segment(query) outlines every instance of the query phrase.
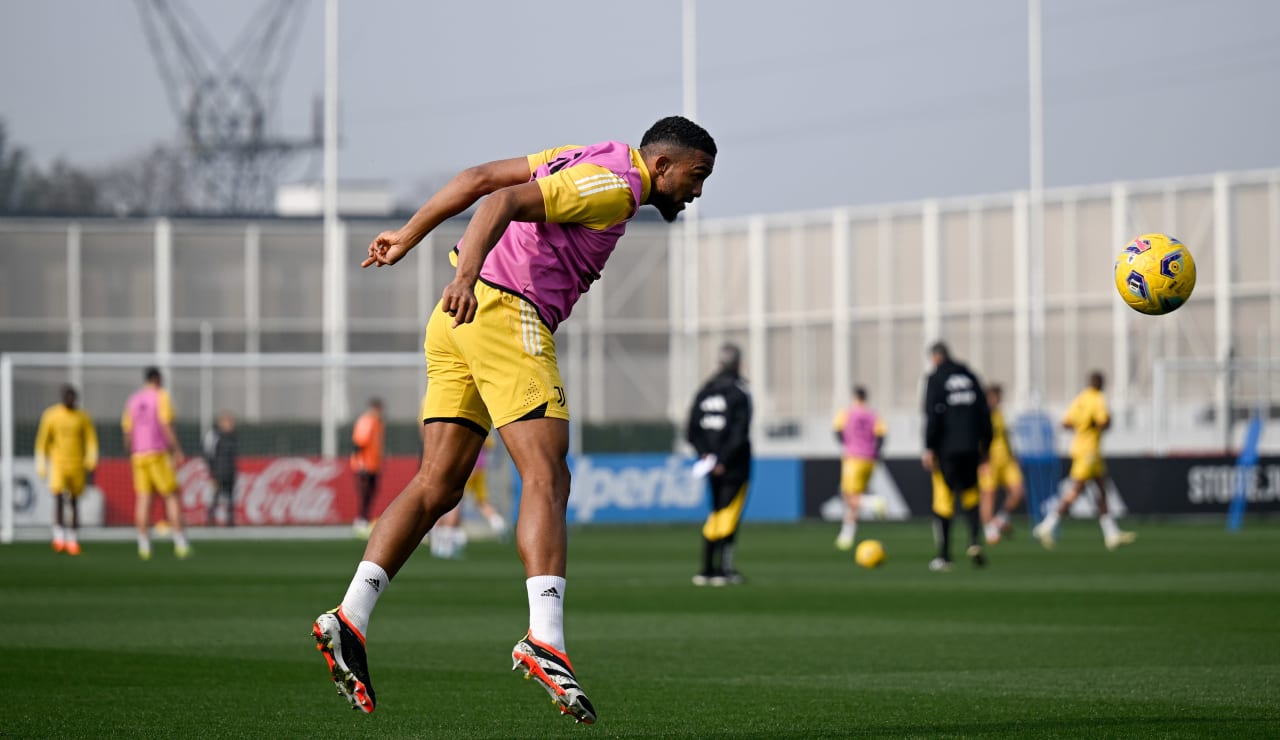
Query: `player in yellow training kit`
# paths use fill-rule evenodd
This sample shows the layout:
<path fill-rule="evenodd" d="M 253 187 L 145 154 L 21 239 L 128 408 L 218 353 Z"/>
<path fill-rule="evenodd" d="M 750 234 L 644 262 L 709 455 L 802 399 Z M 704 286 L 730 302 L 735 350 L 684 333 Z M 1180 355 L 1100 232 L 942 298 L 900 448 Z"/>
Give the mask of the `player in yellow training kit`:
<path fill-rule="evenodd" d="M 78 500 L 85 487 L 88 475 L 96 467 L 99 449 L 98 439 L 95 428 L 89 415 L 77 407 L 78 394 L 75 388 L 65 384 L 61 390 L 62 403 L 48 407 L 41 417 L 35 443 L 35 456 L 38 476 L 46 480 L 54 498 L 55 517 L 52 546 L 55 552 L 65 552 L 74 556 L 82 553 L 78 538 L 79 523 Z M 69 529 L 64 516 L 64 504 L 69 505 L 71 512 Z"/>
<path fill-rule="evenodd" d="M 179 487 L 174 467 L 180 467 L 185 457 L 173 428 L 174 412 L 169 394 L 163 387 L 162 376 L 159 368 L 149 367 L 144 370 L 145 385 L 128 398 L 121 420 L 125 446 L 131 453 L 131 464 L 135 494 L 135 525 L 137 532 L 139 558 L 149 560 L 151 556 L 149 529 L 152 493 L 161 495 L 173 536 L 175 557 L 186 559 L 191 551 L 182 523 L 180 500 L 175 494 Z"/>
<path fill-rule="evenodd" d="M 992 383 L 986 390 L 988 404 L 991 410 L 993 436 L 988 455 L 988 460 L 979 469 L 980 509 L 987 542 L 995 546 L 1003 537 L 1012 533 L 1012 526 L 1009 522 L 1009 513 L 1016 510 L 1024 496 L 1024 485 L 1022 473 L 1009 444 L 1006 425 L 1000 406 L 1002 398 L 1002 386 Z M 1000 486 L 1006 489 L 1007 497 L 999 510 L 994 512 L 997 490 Z"/>
<path fill-rule="evenodd" d="M 1046 549 L 1052 549 L 1056 543 L 1057 535 L 1056 530 L 1060 520 L 1088 483 L 1093 482 L 1097 491 L 1096 500 L 1105 546 L 1112 550 L 1131 543 L 1136 539 L 1136 533 L 1120 530 L 1109 511 L 1106 497 L 1107 485 L 1106 467 L 1100 453 L 1101 436 L 1110 426 L 1111 420 L 1103 391 L 1104 377 L 1100 371 L 1093 371 L 1089 377 L 1089 386 L 1074 399 L 1063 418 L 1062 426 L 1075 432 L 1071 448 L 1071 464 L 1070 475 L 1072 487 L 1059 503 L 1032 531 Z"/>
<path fill-rule="evenodd" d="M 567 543 L 569 407 L 556 358 L 555 330 L 570 314 L 579 297 L 599 278 L 627 224 L 642 205 L 653 205 L 669 223 L 700 194 L 713 169 L 717 147 L 708 133 L 694 122 L 674 115 L 658 121 L 644 133 L 638 149 L 618 140 L 558 147 L 520 157 L 493 161 L 463 170 L 426 202 L 400 229 L 379 234 L 370 245 L 363 267 L 395 265 L 441 223 L 479 203 L 451 256 L 456 271 L 427 322 L 425 346 L 427 380 L 422 457 L 419 470 L 381 515 L 341 604 L 317 617 L 311 631 L 340 694 L 354 707 L 369 714 L 376 706 L 365 647 L 370 615 L 396 575 L 439 519 L 458 504 L 488 433 L 496 427 L 523 481 L 515 537 L 524 569 L 530 617 L 510 654 L 513 666 L 547 690 L 561 713 L 588 724 L 597 716 L 568 659 L 564 631 Z"/>

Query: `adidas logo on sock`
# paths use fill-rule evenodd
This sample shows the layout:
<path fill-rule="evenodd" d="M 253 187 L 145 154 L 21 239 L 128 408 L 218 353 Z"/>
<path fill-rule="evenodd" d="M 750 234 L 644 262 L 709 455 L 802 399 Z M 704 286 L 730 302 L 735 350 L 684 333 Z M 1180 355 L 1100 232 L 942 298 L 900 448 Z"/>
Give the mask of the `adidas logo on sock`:
<path fill-rule="evenodd" d="M 543 591 L 540 596 L 556 598 L 558 599 L 561 598 L 555 586 Z"/>
<path fill-rule="evenodd" d="M 376 592 L 380 592 L 380 580 L 376 578 L 367 578 L 365 582 L 371 586 Z"/>

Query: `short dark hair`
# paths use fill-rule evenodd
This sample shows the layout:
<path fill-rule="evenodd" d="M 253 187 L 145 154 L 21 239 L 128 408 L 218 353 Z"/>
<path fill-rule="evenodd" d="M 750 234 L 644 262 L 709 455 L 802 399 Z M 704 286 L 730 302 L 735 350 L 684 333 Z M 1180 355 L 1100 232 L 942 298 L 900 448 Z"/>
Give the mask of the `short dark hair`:
<path fill-rule="evenodd" d="M 368 402 L 368 406 L 381 410 L 383 407 L 383 400 L 379 397 L 371 397 Z"/>
<path fill-rule="evenodd" d="M 725 342 L 718 351 L 717 360 L 718 367 L 722 370 L 731 370 L 735 372 L 740 371 L 742 352 L 739 346 L 731 342 Z"/>
<path fill-rule="evenodd" d="M 715 158 L 717 152 L 717 147 L 711 135 L 701 126 L 682 116 L 669 116 L 659 120 L 646 131 L 642 138 L 640 147 L 644 148 L 659 144 L 670 144 L 688 148 L 703 152 Z"/>
<path fill-rule="evenodd" d="M 1098 370 L 1090 371 L 1089 378 L 1089 385 L 1098 390 L 1102 390 L 1104 386 L 1105 378 L 1104 374 Z"/>
<path fill-rule="evenodd" d="M 856 385 L 853 389 L 853 394 L 856 399 L 862 401 L 866 401 L 868 397 L 868 391 L 864 386 Z"/>
<path fill-rule="evenodd" d="M 938 355 L 945 360 L 949 360 L 951 356 L 949 349 L 946 343 L 941 341 L 935 341 L 930 347 L 930 353 Z"/>
<path fill-rule="evenodd" d="M 60 397 L 63 399 L 64 403 L 74 402 L 78 397 L 78 391 L 72 384 L 63 384 L 60 390 Z"/>
<path fill-rule="evenodd" d="M 144 371 L 144 379 L 149 382 L 159 382 L 161 379 L 161 372 L 156 366 L 149 366 Z"/>
<path fill-rule="evenodd" d="M 986 389 L 988 393 L 1001 397 L 1003 396 L 1003 388 L 1001 384 L 997 383 L 990 383 Z"/>

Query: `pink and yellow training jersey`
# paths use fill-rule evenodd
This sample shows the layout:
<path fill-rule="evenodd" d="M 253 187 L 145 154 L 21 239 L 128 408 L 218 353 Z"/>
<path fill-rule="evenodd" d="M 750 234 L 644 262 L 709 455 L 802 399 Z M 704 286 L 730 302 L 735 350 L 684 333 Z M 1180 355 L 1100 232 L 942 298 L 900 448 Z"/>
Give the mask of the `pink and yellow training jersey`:
<path fill-rule="evenodd" d="M 133 394 L 127 401 L 122 419 L 122 427 L 129 436 L 132 455 L 139 455 L 148 453 L 168 451 L 168 442 L 162 426 L 172 423 L 174 416 L 169 394 L 162 388 L 146 386 Z"/>
<path fill-rule="evenodd" d="M 547 222 L 512 222 L 485 260 L 479 279 L 497 288 L 520 295 L 532 304 L 541 320 L 552 332 L 567 318 L 579 297 L 597 280 L 630 219 L 647 199 L 652 181 L 639 152 L 622 142 L 609 141 L 587 146 L 564 146 L 528 155 L 531 177 L 542 190 Z"/>
<path fill-rule="evenodd" d="M 855 459 L 874 460 L 877 455 L 877 440 L 885 435 L 885 425 L 873 410 L 865 406 L 852 405 L 844 413 L 844 423 L 842 430 L 844 457 Z"/>

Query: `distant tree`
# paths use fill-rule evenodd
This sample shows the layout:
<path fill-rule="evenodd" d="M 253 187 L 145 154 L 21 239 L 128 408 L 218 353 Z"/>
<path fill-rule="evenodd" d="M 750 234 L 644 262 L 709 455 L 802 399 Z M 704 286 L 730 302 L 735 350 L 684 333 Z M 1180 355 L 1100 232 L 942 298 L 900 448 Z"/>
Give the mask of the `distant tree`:
<path fill-rule="evenodd" d="M 100 213 L 99 185 L 93 175 L 58 158 L 46 173 L 33 168 L 24 175 L 16 209 L 24 214 L 55 216 L 72 216 L 95 215 Z"/>
<path fill-rule="evenodd" d="M 29 161 L 25 148 L 16 145 L 11 141 L 5 124 L 0 120 L 0 213 L 9 214 L 74 216 L 98 214 L 98 186 L 94 175 L 59 159 L 47 171 L 43 171 Z"/>
<path fill-rule="evenodd" d="M 147 216 L 187 214 L 197 211 L 191 186 L 190 160 L 184 153 L 162 145 L 156 145 L 148 151 L 111 164 L 96 174 L 100 186 L 101 203 L 105 210 L 116 216 Z"/>
<path fill-rule="evenodd" d="M 10 213 L 15 210 L 22 184 L 22 179 L 27 160 L 27 154 L 23 148 L 14 146 L 9 137 L 5 122 L 0 119 L 0 214 Z"/>

